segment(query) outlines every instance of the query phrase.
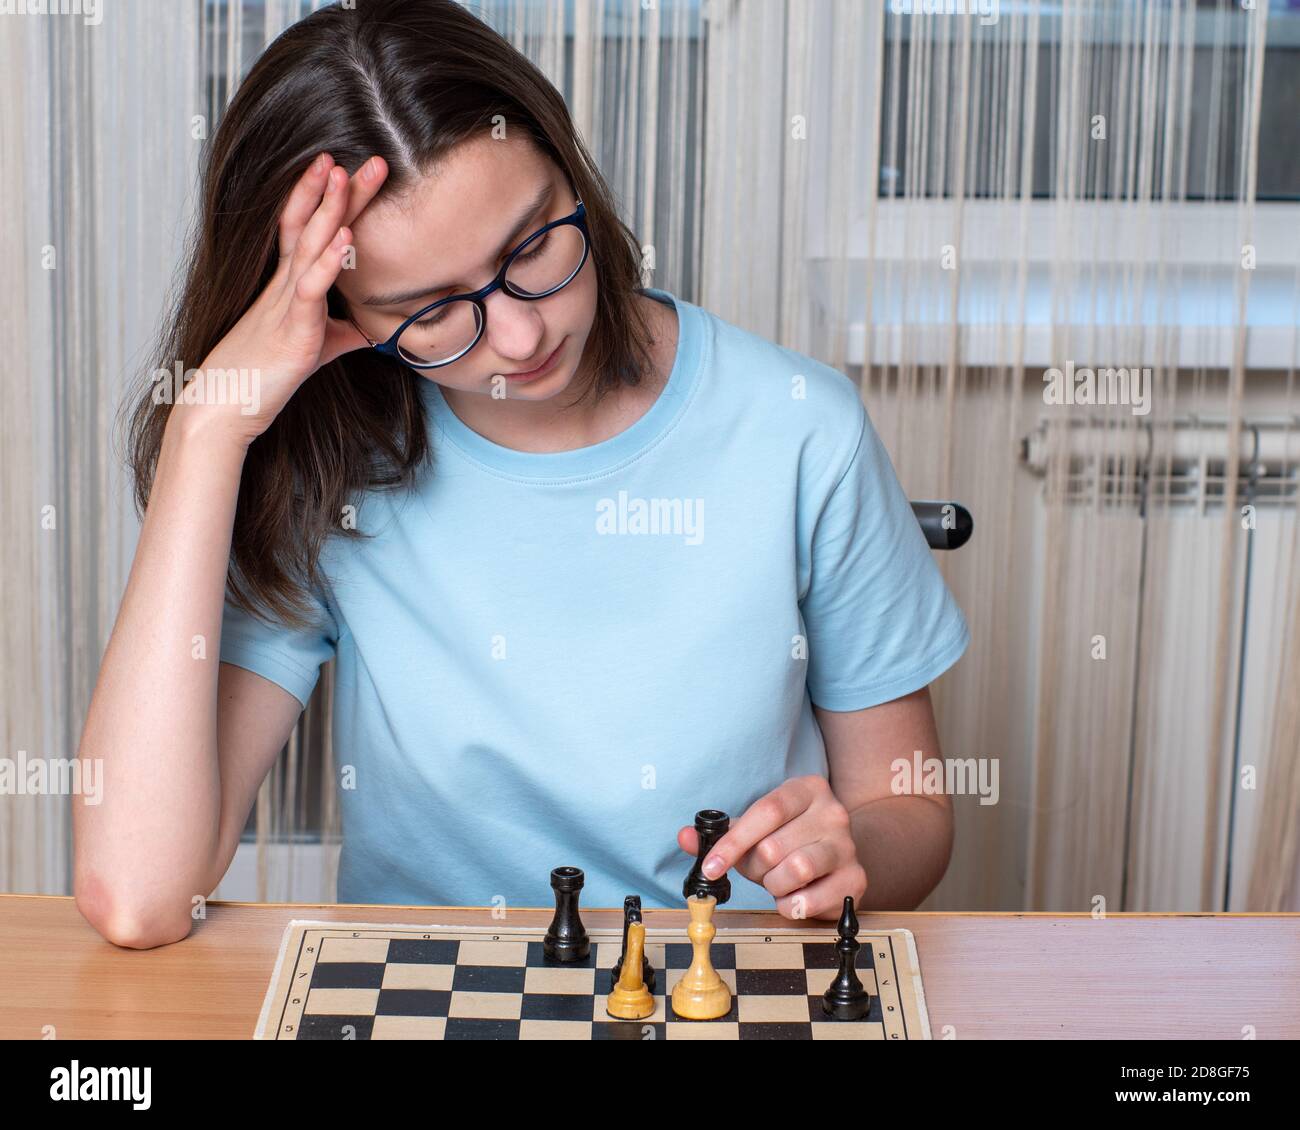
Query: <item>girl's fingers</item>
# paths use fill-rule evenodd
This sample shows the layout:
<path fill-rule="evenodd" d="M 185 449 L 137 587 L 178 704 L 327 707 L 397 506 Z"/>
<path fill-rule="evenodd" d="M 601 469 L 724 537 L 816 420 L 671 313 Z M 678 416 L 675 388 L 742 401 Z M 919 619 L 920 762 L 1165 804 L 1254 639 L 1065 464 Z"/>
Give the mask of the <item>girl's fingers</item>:
<path fill-rule="evenodd" d="M 821 877 L 808 886 L 776 899 L 776 910 L 789 919 L 836 918 L 841 914 L 844 896 L 851 896 L 859 903 L 868 886 L 867 876 L 859 864 L 854 863 Z"/>
<path fill-rule="evenodd" d="M 292 255 L 302 231 L 315 212 L 322 198 L 328 171 L 333 167 L 333 161 L 329 154 L 323 152 L 301 176 L 287 200 L 279 221 L 279 257 L 282 262 Z"/>
<path fill-rule="evenodd" d="M 352 177 L 349 183 L 347 205 L 341 223 L 350 225 L 370 202 L 383 184 L 388 171 L 387 163 L 376 154 L 363 164 Z"/>
<path fill-rule="evenodd" d="M 292 257 L 288 277 L 291 282 L 299 278 L 312 268 L 338 231 L 347 199 L 348 176 L 345 170 L 336 166 L 331 168 L 324 186 L 324 192 L 319 205 L 298 238 Z"/>
<path fill-rule="evenodd" d="M 756 863 L 750 854 L 755 845 L 798 817 L 809 808 L 813 798 L 810 787 L 805 778 L 791 778 L 758 799 L 737 819 L 732 821 L 729 830 L 718 840 L 704 862 L 703 873 L 706 878 L 716 878 L 735 866 L 748 878 Z"/>
<path fill-rule="evenodd" d="M 755 863 L 751 852 L 742 857 L 734 866 L 734 870 L 751 881 L 761 884 L 764 876 L 766 869 Z M 687 854 L 691 856 L 698 856 L 699 837 L 693 826 L 686 826 L 678 830 L 678 846 Z"/>
<path fill-rule="evenodd" d="M 766 883 L 766 877 L 790 855 L 802 847 L 822 841 L 836 842 L 833 827 L 828 824 L 823 810 L 814 807 L 806 811 L 762 839 L 735 864 L 736 871 L 761 884 Z M 836 866 L 845 861 L 841 859 L 834 862 Z M 843 842 L 851 845 L 851 841 L 846 838 Z"/>
<path fill-rule="evenodd" d="M 808 886 L 818 879 L 835 871 L 841 862 L 839 854 L 832 843 L 824 840 L 801 845 L 793 850 L 763 876 L 762 885 L 772 894 L 778 898 Z"/>
<path fill-rule="evenodd" d="M 287 319 L 291 325 L 308 325 L 317 326 L 325 310 L 323 302 L 330 287 L 334 282 L 341 268 L 344 252 L 351 238 L 350 229 L 343 227 L 337 229 L 334 237 L 305 272 L 295 282 Z M 300 241 L 299 252 L 304 248 L 304 241 Z"/>

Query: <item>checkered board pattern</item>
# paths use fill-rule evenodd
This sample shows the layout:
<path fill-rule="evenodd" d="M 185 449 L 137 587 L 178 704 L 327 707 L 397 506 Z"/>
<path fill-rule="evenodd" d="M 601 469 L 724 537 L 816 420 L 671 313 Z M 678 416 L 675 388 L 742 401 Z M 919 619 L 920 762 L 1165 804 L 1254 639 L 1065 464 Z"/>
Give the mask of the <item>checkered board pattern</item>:
<path fill-rule="evenodd" d="M 712 962 L 733 993 L 731 1012 L 714 1021 L 690 1021 L 673 1014 L 670 991 L 690 965 L 692 950 L 683 928 L 647 928 L 646 954 L 656 971 L 655 1013 L 641 1021 L 614 1020 L 605 1012 L 611 969 L 621 950 L 621 928 L 589 929 L 592 953 L 584 962 L 563 965 L 547 962 L 543 955 L 544 928 L 448 927 L 293 921 L 286 930 L 255 1034 L 258 1039 L 849 1039 L 888 1040 L 931 1038 L 914 940 L 905 928 L 861 935 L 856 969 L 873 999 L 869 1015 L 861 1021 L 836 1021 L 824 1015 L 821 996 L 837 970 L 834 928 L 761 931 L 719 928 L 711 948 Z"/>

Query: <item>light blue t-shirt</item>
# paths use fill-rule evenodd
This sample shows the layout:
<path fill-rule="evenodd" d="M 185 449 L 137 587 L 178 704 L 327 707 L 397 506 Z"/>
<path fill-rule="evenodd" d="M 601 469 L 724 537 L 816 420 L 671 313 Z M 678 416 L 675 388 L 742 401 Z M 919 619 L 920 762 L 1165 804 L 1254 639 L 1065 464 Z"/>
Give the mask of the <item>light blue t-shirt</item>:
<path fill-rule="evenodd" d="M 273 680 L 306 704 L 324 661 L 337 656 L 333 732 L 336 763 L 352 772 L 339 793 L 343 835 L 337 897 L 347 903 L 550 906 L 550 869 L 574 864 L 587 874 L 582 905 L 616 907 L 631 893 L 648 906 L 682 906 L 682 883 L 693 862 L 676 844 L 677 831 L 704 808 L 736 816 L 787 778 L 828 771 L 824 746 L 811 706 L 848 712 L 892 700 L 929 684 L 959 658 L 970 640 L 966 624 L 940 574 L 854 384 L 839 371 L 742 330 L 660 289 L 645 292 L 678 310 L 678 347 L 668 383 L 648 412 L 621 433 L 596 445 L 558 453 L 525 453 L 494 444 L 460 421 L 431 380 L 424 383 L 435 457 L 416 487 L 402 493 L 370 492 L 358 508 L 357 524 L 371 539 L 326 541 L 315 627 L 300 632 L 266 624 L 226 604 L 220 658 Z M 772 909 L 772 895 L 733 872 L 731 907 Z"/>

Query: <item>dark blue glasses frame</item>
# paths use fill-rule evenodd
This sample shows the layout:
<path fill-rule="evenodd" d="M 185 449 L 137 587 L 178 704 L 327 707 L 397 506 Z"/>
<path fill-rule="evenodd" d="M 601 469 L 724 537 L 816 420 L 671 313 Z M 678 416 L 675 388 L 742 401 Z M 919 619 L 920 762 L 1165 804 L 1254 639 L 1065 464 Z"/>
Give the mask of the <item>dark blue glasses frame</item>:
<path fill-rule="evenodd" d="M 519 300 L 534 301 L 550 296 L 569 284 L 581 271 L 589 255 L 590 243 L 584 203 L 579 199 L 576 210 L 570 215 L 551 222 L 536 231 L 508 255 L 500 270 L 491 282 L 475 292 L 440 299 L 409 316 L 385 342 L 377 343 L 371 339 L 353 323 L 375 350 L 390 356 L 413 368 L 428 369 L 446 366 L 462 358 L 478 344 L 486 330 L 487 316 L 484 299 L 499 288 Z M 472 342 L 462 351 L 449 359 L 429 364 L 418 364 L 402 354 L 397 345 L 397 341 L 409 326 L 441 306 L 458 301 L 470 301 L 476 306 L 478 315 L 478 330 Z M 506 276 L 514 260 L 536 240 L 552 229 L 564 225 L 573 225 L 579 229 L 583 240 L 583 252 L 581 261 L 569 277 L 549 290 L 538 294 L 519 292 L 507 283 Z"/>

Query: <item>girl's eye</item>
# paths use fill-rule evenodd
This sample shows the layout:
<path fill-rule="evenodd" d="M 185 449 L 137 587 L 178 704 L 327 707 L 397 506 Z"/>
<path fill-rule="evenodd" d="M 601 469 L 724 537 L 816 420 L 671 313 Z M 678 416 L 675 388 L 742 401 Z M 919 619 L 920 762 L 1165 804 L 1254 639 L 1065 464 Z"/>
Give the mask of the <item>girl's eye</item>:
<path fill-rule="evenodd" d="M 447 311 L 447 307 L 442 307 L 425 318 L 417 321 L 412 325 L 422 327 L 426 327 L 434 325 L 444 320 Z"/>
<path fill-rule="evenodd" d="M 530 250 L 517 256 L 514 262 L 526 262 L 535 259 L 544 253 L 548 242 L 550 238 L 550 232 L 535 243 Z"/>

